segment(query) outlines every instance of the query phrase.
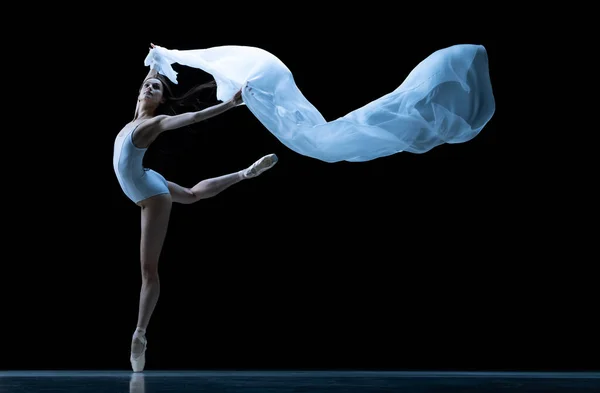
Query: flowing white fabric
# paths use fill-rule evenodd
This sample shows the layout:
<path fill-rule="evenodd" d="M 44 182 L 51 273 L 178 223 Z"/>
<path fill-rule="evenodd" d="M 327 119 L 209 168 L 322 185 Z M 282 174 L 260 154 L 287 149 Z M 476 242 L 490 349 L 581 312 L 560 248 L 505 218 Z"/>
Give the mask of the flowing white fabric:
<path fill-rule="evenodd" d="M 350 161 L 366 161 L 401 152 L 424 153 L 443 143 L 463 143 L 477 136 L 495 112 L 495 102 L 490 79 L 487 52 L 482 45 L 460 44 L 436 51 L 419 63 L 395 90 L 337 119 L 329 121 L 307 100 L 296 85 L 291 71 L 276 56 L 260 48 L 243 46 L 224 46 L 191 50 L 171 50 L 158 46 L 150 50 L 144 62 L 177 84 L 177 74 L 171 66 L 175 63 L 200 69 L 212 75 L 217 84 L 217 99 L 227 101 L 244 86 L 242 94 L 245 104 L 263 125 L 287 147 L 300 154 L 327 162 Z"/>

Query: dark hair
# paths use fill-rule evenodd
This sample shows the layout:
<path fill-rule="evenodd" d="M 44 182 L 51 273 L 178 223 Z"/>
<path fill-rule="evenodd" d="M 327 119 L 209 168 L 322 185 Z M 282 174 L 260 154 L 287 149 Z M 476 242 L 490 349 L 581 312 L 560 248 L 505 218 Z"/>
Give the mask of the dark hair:
<path fill-rule="evenodd" d="M 212 80 L 208 82 L 196 85 L 183 94 L 178 96 L 174 94 L 173 88 L 170 81 L 164 76 L 160 74 L 151 77 L 157 79 L 163 84 L 163 97 L 166 102 L 158 106 L 156 114 L 163 114 L 174 115 L 186 111 L 197 111 L 203 109 L 212 104 L 216 101 L 216 97 L 211 97 L 216 91 L 216 82 Z"/>

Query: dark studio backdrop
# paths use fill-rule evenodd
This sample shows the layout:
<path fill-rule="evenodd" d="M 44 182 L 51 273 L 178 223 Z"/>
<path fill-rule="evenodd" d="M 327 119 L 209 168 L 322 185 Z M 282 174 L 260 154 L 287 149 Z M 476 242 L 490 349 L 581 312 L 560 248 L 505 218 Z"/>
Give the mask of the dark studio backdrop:
<path fill-rule="evenodd" d="M 318 369 L 597 370 L 595 325 L 581 321 L 592 314 L 590 276 L 565 268 L 581 260 L 590 261 L 552 237 L 551 221 L 537 193 L 540 177 L 530 176 L 543 166 L 544 155 L 527 149 L 535 131 L 517 122 L 516 93 L 512 86 L 514 53 L 508 51 L 506 22 L 494 22 L 489 11 L 477 10 L 451 18 L 440 10 L 437 18 L 423 18 L 425 10 L 405 10 L 400 18 L 379 9 L 307 16 L 282 11 L 281 18 L 261 16 L 250 8 L 234 15 L 222 11 L 183 16 L 184 6 L 173 10 L 142 10 L 130 17 L 98 12 L 105 21 L 79 27 L 93 43 L 80 46 L 87 63 L 74 66 L 72 93 L 80 94 L 82 109 L 73 112 L 65 142 L 78 144 L 68 155 L 57 153 L 48 161 L 61 168 L 58 184 L 74 191 L 51 195 L 49 218 L 33 230 L 40 240 L 23 248 L 23 262 L 15 265 L 24 280 L 5 279 L 6 303 L 0 369 L 129 369 L 129 347 L 136 320 L 140 282 L 139 265 L 140 211 L 119 189 L 111 164 L 114 137 L 133 116 L 138 89 L 148 70 L 143 64 L 150 42 L 172 49 L 192 49 L 231 44 L 259 46 L 277 55 L 293 72 L 298 87 L 328 120 L 333 120 L 395 89 L 418 63 L 434 51 L 458 43 L 482 44 L 487 48 L 497 112 L 478 137 L 464 144 L 440 146 L 423 155 L 403 153 L 362 163 L 326 163 L 292 152 L 271 135 L 244 106 L 199 124 L 193 132 L 175 130 L 160 137 L 147 153 L 145 164 L 184 186 L 244 168 L 266 153 L 277 153 L 279 164 L 256 179 L 239 183 L 216 197 L 191 205 L 174 205 L 160 264 L 161 296 L 148 330 L 147 369 Z M 176 65 L 180 82 L 176 92 L 211 78 L 208 74 Z M 26 210 L 31 214 L 39 207 L 35 203 Z"/>

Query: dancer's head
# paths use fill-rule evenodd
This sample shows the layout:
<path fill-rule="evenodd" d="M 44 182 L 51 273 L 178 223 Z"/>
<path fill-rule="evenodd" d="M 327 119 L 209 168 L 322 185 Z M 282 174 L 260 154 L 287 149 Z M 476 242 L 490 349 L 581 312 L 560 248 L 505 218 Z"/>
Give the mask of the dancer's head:
<path fill-rule="evenodd" d="M 160 105 L 166 102 L 166 100 L 169 95 L 169 87 L 161 81 L 159 76 L 148 78 L 144 81 L 138 92 L 138 102 L 143 102 L 142 105 L 146 106 L 148 110 L 154 111 Z"/>
<path fill-rule="evenodd" d="M 181 96 L 175 96 L 170 82 L 167 78 L 160 74 L 156 74 L 144 80 L 138 92 L 138 101 L 136 109 L 136 113 L 142 107 L 147 111 L 154 115 L 163 114 L 174 114 L 178 113 L 178 108 L 183 107 L 188 107 L 193 110 L 199 110 L 207 105 L 198 99 L 195 95 L 207 89 L 213 88 L 217 85 L 214 80 L 194 87 Z"/>

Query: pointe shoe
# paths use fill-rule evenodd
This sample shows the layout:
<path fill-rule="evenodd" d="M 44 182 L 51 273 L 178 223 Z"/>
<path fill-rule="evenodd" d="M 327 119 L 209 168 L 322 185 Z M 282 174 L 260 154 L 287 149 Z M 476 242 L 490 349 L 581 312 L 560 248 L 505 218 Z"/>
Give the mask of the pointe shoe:
<path fill-rule="evenodd" d="M 130 357 L 130 361 L 132 368 L 134 372 L 140 372 L 144 370 L 145 364 L 145 354 L 147 347 L 147 341 L 144 335 L 136 334 L 134 336 L 134 340 L 138 340 L 142 343 L 143 347 L 141 353 L 135 353 L 131 352 Z"/>
<path fill-rule="evenodd" d="M 273 167 L 278 161 L 278 157 L 274 154 L 271 154 L 264 156 L 251 165 L 250 167 L 242 171 L 242 177 L 246 179 L 255 177 L 259 175 L 269 169 Z"/>

